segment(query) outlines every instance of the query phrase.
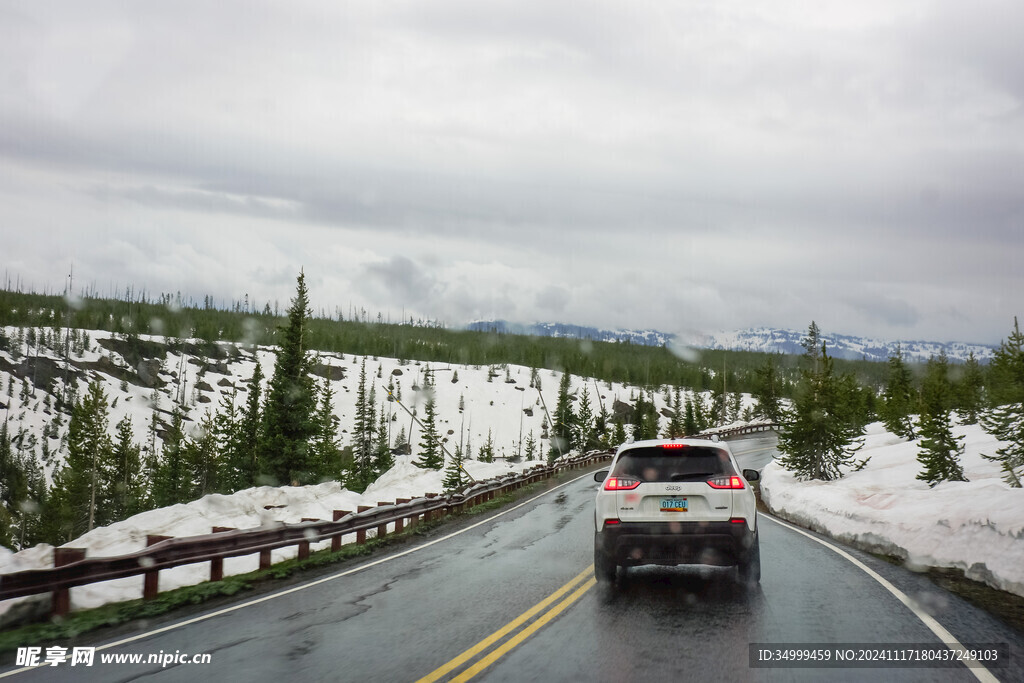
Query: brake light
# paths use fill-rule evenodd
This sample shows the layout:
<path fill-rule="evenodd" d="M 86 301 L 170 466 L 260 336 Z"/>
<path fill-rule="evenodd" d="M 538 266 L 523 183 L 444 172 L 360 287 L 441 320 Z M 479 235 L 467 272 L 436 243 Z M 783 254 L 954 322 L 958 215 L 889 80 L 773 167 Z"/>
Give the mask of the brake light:
<path fill-rule="evenodd" d="M 620 524 L 620 520 L 618 519 L 608 519 L 604 521 L 605 526 L 612 525 L 616 525 Z"/>
<path fill-rule="evenodd" d="M 659 448 L 668 449 L 677 449 L 686 448 L 688 445 L 681 443 L 669 443 L 665 444 L 661 444 Z"/>
<path fill-rule="evenodd" d="M 707 481 L 708 485 L 716 489 L 743 489 L 745 486 L 742 478 L 738 476 L 732 476 L 730 477 L 716 477 Z"/>
<path fill-rule="evenodd" d="M 608 477 L 605 482 L 604 489 L 608 491 L 629 490 L 637 488 L 641 482 L 637 479 L 629 477 Z"/>
<path fill-rule="evenodd" d="M 734 524 L 746 524 L 746 519 L 744 518 L 732 518 L 731 517 L 730 522 Z"/>

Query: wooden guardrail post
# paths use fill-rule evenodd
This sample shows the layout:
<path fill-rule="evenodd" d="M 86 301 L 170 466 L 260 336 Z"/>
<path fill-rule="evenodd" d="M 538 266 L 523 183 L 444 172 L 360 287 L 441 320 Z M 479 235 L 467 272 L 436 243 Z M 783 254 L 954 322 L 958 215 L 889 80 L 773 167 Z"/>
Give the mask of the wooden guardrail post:
<path fill-rule="evenodd" d="M 337 534 L 331 538 L 331 548 L 332 552 L 336 552 L 340 551 L 342 543 L 342 534 Z M 342 510 L 333 510 L 333 521 L 338 521 L 350 513 L 350 511 Z"/>
<path fill-rule="evenodd" d="M 210 572 L 210 581 L 221 581 L 223 578 L 223 558 L 219 557 L 211 559 Z M 228 527 L 214 526 L 211 531 L 213 534 L 222 533 L 235 530 L 234 528 Z"/>
<path fill-rule="evenodd" d="M 423 518 L 424 522 L 429 522 L 438 517 L 437 510 L 431 510 L 433 511 L 428 511 L 423 514 Z M 432 492 L 430 493 L 426 493 L 424 497 L 430 499 L 436 498 L 439 494 Z"/>
<path fill-rule="evenodd" d="M 379 539 L 385 537 L 387 534 L 387 522 L 377 527 L 377 538 Z M 377 505 L 379 507 L 384 507 L 393 505 L 395 503 L 387 502 L 378 502 Z"/>
<path fill-rule="evenodd" d="M 298 550 L 297 559 L 301 561 L 309 558 L 310 554 L 310 542 L 307 537 L 298 543 Z M 319 521 L 318 518 L 308 518 L 302 517 L 301 522 L 314 522 Z"/>
<path fill-rule="evenodd" d="M 86 549 L 78 548 L 54 548 L 54 567 L 60 567 L 86 558 Z M 70 588 L 61 588 L 53 591 L 52 596 L 51 609 L 53 616 L 64 616 L 68 614 L 70 610 Z"/>
<path fill-rule="evenodd" d="M 395 523 L 395 529 L 394 533 L 399 534 L 404 530 L 404 522 L 405 518 L 398 518 Z M 398 505 L 405 504 L 411 502 L 411 499 L 405 498 L 396 498 L 395 504 Z"/>
<path fill-rule="evenodd" d="M 357 535 L 356 544 L 364 544 L 366 541 L 366 533 L 365 529 L 360 529 L 362 530 L 357 531 Z M 357 507 L 357 513 L 372 509 L 372 506 L 363 506 L 361 505 Z"/>
<path fill-rule="evenodd" d="M 159 569 L 152 569 L 144 572 L 143 596 L 144 600 L 151 600 L 156 598 L 159 592 Z M 146 535 L 146 546 L 148 547 L 168 539 L 172 538 L 171 536 L 155 535 Z"/>

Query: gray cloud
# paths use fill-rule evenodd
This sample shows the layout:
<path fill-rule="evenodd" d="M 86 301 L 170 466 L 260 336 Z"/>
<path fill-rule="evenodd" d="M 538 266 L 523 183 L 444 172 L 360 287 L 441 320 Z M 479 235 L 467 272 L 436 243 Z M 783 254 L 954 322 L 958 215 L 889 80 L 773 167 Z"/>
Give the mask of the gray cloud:
<path fill-rule="evenodd" d="M 799 327 L 834 314 L 830 331 L 991 341 L 1004 334 L 1019 302 L 999 293 L 1023 290 L 1024 62 L 1016 35 L 1024 10 L 1008 0 L 965 5 L 947 0 L 913 9 L 886 3 L 774 3 L 771 9 L 704 3 L 673 5 L 475 3 L 462 1 L 291 7 L 268 3 L 175 4 L 63 3 L 0 9 L 0 227 L 15 233 L 8 262 L 34 282 L 60 281 L 53 261 L 72 261 L 104 278 L 160 290 L 286 299 L 285 285 L 303 265 L 329 308 L 348 303 L 443 318 L 564 316 L 566 322 L 603 325 L 703 328 L 771 324 Z"/>

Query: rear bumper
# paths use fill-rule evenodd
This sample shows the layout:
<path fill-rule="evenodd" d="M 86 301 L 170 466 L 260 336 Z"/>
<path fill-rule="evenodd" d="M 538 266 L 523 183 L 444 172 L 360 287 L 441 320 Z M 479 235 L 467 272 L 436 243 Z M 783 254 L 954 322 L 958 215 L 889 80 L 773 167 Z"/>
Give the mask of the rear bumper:
<path fill-rule="evenodd" d="M 756 531 L 751 531 L 746 524 L 726 522 L 691 522 L 653 523 L 626 522 L 608 526 L 595 534 L 595 550 L 619 565 L 630 566 L 649 564 L 673 565 L 684 564 L 701 564 L 727 566 L 738 564 L 747 560 L 756 537 Z"/>

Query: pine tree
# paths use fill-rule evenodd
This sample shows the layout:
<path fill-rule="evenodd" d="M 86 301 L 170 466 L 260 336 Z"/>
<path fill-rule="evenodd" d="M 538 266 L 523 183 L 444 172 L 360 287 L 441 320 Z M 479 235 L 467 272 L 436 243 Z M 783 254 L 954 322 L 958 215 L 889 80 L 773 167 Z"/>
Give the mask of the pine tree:
<path fill-rule="evenodd" d="M 818 370 L 807 369 L 802 372 L 802 382 L 798 385 L 793 408 L 784 413 L 778 436 L 779 449 L 784 455 L 778 460 L 783 467 L 794 472 L 798 479 L 833 480 L 844 476 L 840 467 L 853 464 L 853 455 L 861 446 L 854 443 L 864 432 L 847 410 L 849 399 L 844 395 L 845 385 L 834 373 L 832 361 L 823 343 L 817 365 Z"/>
<path fill-rule="evenodd" d="M 312 446 L 311 469 L 316 472 L 319 478 L 338 479 L 341 475 L 340 450 L 338 440 L 337 429 L 339 420 L 334 413 L 334 394 L 330 379 L 325 378 L 320 393 L 320 398 L 315 420 L 317 427 L 317 432 Z"/>
<path fill-rule="evenodd" d="M 964 365 L 962 378 L 957 386 L 957 399 L 961 421 L 965 424 L 977 424 L 984 400 L 983 394 L 984 388 L 984 382 L 981 370 L 972 350 Z"/>
<path fill-rule="evenodd" d="M 450 493 L 461 491 L 467 482 L 467 478 L 463 469 L 464 458 L 461 446 L 456 445 L 453 455 L 448 465 L 445 469 L 445 477 L 443 481 L 445 492 Z"/>
<path fill-rule="evenodd" d="M 1006 482 L 1014 487 L 1020 488 L 1024 479 L 1024 336 L 1015 317 L 1013 331 L 996 352 L 989 367 L 990 385 L 989 390 L 993 408 L 983 413 L 981 421 L 984 429 L 1006 445 L 998 449 L 994 456 L 984 455 L 989 460 L 1000 463 Z"/>
<path fill-rule="evenodd" d="M 525 442 L 524 451 L 526 461 L 533 461 L 536 455 L 537 445 L 532 429 L 529 433 Z"/>
<path fill-rule="evenodd" d="M 12 448 L 7 418 L 0 426 L 0 546 L 7 547 L 14 547 L 13 538 L 13 529 L 19 520 L 19 505 L 28 495 L 28 478 L 22 467 L 19 459 Z"/>
<path fill-rule="evenodd" d="M 382 406 L 380 412 L 377 433 L 375 443 L 375 452 L 373 468 L 376 478 L 390 470 L 395 464 L 394 457 L 389 443 L 388 432 L 388 422 Z"/>
<path fill-rule="evenodd" d="M 575 417 L 569 395 L 571 376 L 569 372 L 563 372 L 559 388 L 558 399 L 552 425 L 551 438 L 552 446 L 549 455 L 549 461 L 568 453 L 576 446 L 573 442 L 573 432 Z"/>
<path fill-rule="evenodd" d="M 444 465 L 444 457 L 439 444 L 436 423 L 435 400 L 430 396 L 425 406 L 422 427 L 423 433 L 420 443 L 420 458 L 414 464 L 420 468 L 440 470 Z"/>
<path fill-rule="evenodd" d="M 173 408 L 171 424 L 163 440 L 162 452 L 156 468 L 153 484 L 153 502 L 156 507 L 163 507 L 187 501 L 188 482 L 184 456 L 187 441 L 184 432 L 184 417 L 180 407 L 176 403 Z"/>
<path fill-rule="evenodd" d="M 69 425 L 68 454 L 64 465 L 54 477 L 49 504 L 48 526 L 57 539 L 70 540 L 106 522 L 106 513 L 109 507 L 105 494 L 110 490 L 109 477 L 112 446 L 108 431 L 108 408 L 105 394 L 100 381 L 92 381 L 82 399 L 75 404 Z"/>
<path fill-rule="evenodd" d="M 666 427 L 664 434 L 665 438 L 679 438 L 684 436 L 683 415 L 683 407 L 679 388 L 677 385 L 671 403 L 672 415 Z"/>
<path fill-rule="evenodd" d="M 478 460 L 482 462 L 493 463 L 495 454 L 493 439 L 491 430 L 489 428 L 487 440 L 478 452 Z"/>
<path fill-rule="evenodd" d="M 809 326 L 807 334 L 801 341 L 801 345 L 805 349 L 804 358 L 808 363 L 814 372 L 818 372 L 822 359 L 822 355 L 820 352 L 822 345 L 820 330 L 815 321 L 812 320 Z"/>
<path fill-rule="evenodd" d="M 963 470 L 958 458 L 963 454 L 962 437 L 953 437 L 950 411 L 953 400 L 953 390 L 948 378 L 948 360 L 943 352 L 940 356 L 929 359 L 921 396 L 920 431 L 921 440 L 919 453 L 917 458 L 923 468 L 916 478 L 934 486 L 942 481 L 965 481 Z"/>
<path fill-rule="evenodd" d="M 615 422 L 612 439 L 613 443 L 612 446 L 615 447 L 625 443 L 628 438 L 624 427 L 624 423 L 620 420 Z"/>
<path fill-rule="evenodd" d="M 263 435 L 263 420 L 261 408 L 262 400 L 262 384 L 263 376 L 261 364 L 257 361 L 254 371 L 249 383 L 246 405 L 240 417 L 237 429 L 237 446 L 230 451 L 236 459 L 228 465 L 234 491 L 252 487 L 256 484 L 257 475 L 259 471 L 259 450 Z"/>
<path fill-rule="evenodd" d="M 185 501 L 197 499 L 219 490 L 220 483 L 221 465 L 218 449 L 213 416 L 208 410 L 201 419 L 192 438 L 186 442 L 183 454 L 187 480 L 185 484 Z"/>
<path fill-rule="evenodd" d="M 372 459 L 373 455 L 371 435 L 375 425 L 371 420 L 369 399 L 366 386 L 365 357 L 362 364 L 357 390 L 352 440 L 353 456 L 355 460 L 355 478 L 361 490 L 370 484 L 372 480 Z"/>
<path fill-rule="evenodd" d="M 881 416 L 887 430 L 898 436 L 912 440 L 916 438 L 913 421 L 911 415 L 916 402 L 909 372 L 904 363 L 900 345 L 897 345 L 896 354 L 889 357 L 889 375 L 884 393 L 884 402 Z"/>
<path fill-rule="evenodd" d="M 311 315 L 303 272 L 299 274 L 297 284 L 297 291 L 288 313 L 288 326 L 282 329 L 282 340 L 276 351 L 275 369 L 267 394 L 263 417 L 264 432 L 259 451 L 259 461 L 262 473 L 281 484 L 310 482 L 313 478 L 309 468 L 310 445 L 317 431 L 314 419 L 316 404 L 316 390 L 309 373 L 311 362 L 308 352 L 309 319 Z"/>
<path fill-rule="evenodd" d="M 146 497 L 146 485 L 142 471 L 141 448 L 135 441 L 130 416 L 126 415 L 117 425 L 117 437 L 113 447 L 112 462 L 112 470 L 109 484 L 111 488 L 107 495 L 110 505 L 110 521 L 118 521 L 127 518 L 144 510 Z"/>
<path fill-rule="evenodd" d="M 244 468 L 244 455 L 241 451 L 241 445 L 239 434 L 241 415 L 236 403 L 237 399 L 237 389 L 233 388 L 230 394 L 224 393 L 221 397 L 218 409 L 213 419 L 213 427 L 212 432 L 221 464 L 220 471 L 218 492 L 229 493 L 245 488 L 240 475 Z"/>
<path fill-rule="evenodd" d="M 578 447 L 585 452 L 597 447 L 598 443 L 594 425 L 594 415 L 590 403 L 590 397 L 587 385 L 584 383 L 580 399 L 580 406 L 577 414 L 575 418 L 575 424 L 576 432 L 575 441 Z"/>
<path fill-rule="evenodd" d="M 685 406 L 683 428 L 684 435 L 691 436 L 698 434 L 701 430 L 698 424 L 695 409 L 696 396 L 694 399 L 686 401 Z"/>
<path fill-rule="evenodd" d="M 752 394 L 756 402 L 755 413 L 771 423 L 778 423 L 781 413 L 781 402 L 780 383 L 774 357 L 768 357 L 763 365 L 755 370 L 755 386 Z"/>

